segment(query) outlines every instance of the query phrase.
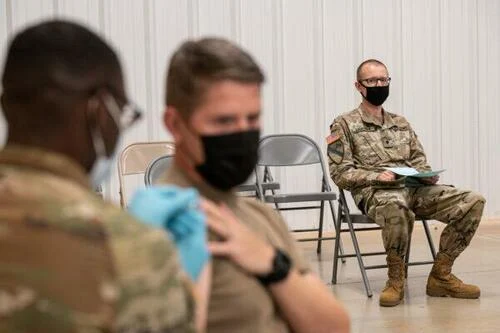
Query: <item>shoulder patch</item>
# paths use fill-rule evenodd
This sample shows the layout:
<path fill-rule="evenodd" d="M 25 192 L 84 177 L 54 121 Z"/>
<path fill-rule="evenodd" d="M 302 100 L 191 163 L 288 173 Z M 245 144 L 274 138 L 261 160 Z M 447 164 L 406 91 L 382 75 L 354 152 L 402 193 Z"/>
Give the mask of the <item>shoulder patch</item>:
<path fill-rule="evenodd" d="M 337 164 L 339 164 L 343 161 L 344 155 L 344 146 L 342 140 L 339 140 L 340 136 L 337 136 L 337 139 L 332 141 L 328 145 L 327 151 L 328 157 L 330 162 Z"/>
<path fill-rule="evenodd" d="M 326 137 L 326 141 L 328 145 L 329 145 L 335 142 L 339 139 L 340 139 L 340 135 L 334 135 L 333 133 L 331 134 L 330 135 Z"/>

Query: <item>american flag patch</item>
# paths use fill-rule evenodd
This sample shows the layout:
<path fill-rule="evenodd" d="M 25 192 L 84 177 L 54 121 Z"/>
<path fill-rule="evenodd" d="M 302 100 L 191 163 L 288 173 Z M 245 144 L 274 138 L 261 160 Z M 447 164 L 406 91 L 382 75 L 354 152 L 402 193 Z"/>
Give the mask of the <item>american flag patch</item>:
<path fill-rule="evenodd" d="M 341 137 L 338 135 L 330 134 L 330 135 L 326 137 L 326 141 L 328 145 L 333 143 L 339 139 Z"/>

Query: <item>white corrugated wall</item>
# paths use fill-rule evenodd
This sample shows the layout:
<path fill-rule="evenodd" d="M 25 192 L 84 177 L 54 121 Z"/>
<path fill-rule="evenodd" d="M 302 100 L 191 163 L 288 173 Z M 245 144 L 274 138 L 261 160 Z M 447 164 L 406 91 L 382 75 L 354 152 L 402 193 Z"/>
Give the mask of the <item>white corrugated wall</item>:
<path fill-rule="evenodd" d="M 264 68 L 268 78 L 264 93 L 264 121 L 266 134 L 293 132 L 302 133 L 312 137 L 324 148 L 324 138 L 328 133 L 328 125 L 335 116 L 351 109 L 359 103 L 359 96 L 353 87 L 356 66 L 364 59 L 374 57 L 386 62 L 392 76 L 391 95 L 385 106 L 388 110 L 405 115 L 413 125 L 425 147 L 433 167 L 448 169 L 442 178 L 443 182 L 480 191 L 488 199 L 487 216 L 500 216 L 500 178 L 497 173 L 500 161 L 500 0 L 227 0 L 0 0 L 0 44 L 3 58 L 8 38 L 21 27 L 39 20 L 54 17 L 72 18 L 89 25 L 111 41 L 121 54 L 130 94 L 147 112 L 145 121 L 126 135 L 126 143 L 169 139 L 160 120 L 163 109 L 164 77 L 168 57 L 184 38 L 208 35 L 225 36 L 248 48 Z M 300 174 L 289 173 L 285 176 L 290 187 L 300 189 L 315 180 L 316 173 Z M 118 188 L 116 174 L 106 188 L 108 194 L 116 201 Z M 0 129 L 4 137 L 6 125 L 2 122 Z M 305 227 L 309 222 L 299 221 Z"/>

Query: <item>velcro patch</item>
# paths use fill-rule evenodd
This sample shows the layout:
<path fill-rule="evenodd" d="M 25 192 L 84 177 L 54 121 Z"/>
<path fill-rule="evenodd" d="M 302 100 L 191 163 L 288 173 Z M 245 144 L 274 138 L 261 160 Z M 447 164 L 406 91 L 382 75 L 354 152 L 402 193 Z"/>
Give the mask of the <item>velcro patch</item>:
<path fill-rule="evenodd" d="M 338 135 L 330 134 L 330 135 L 326 137 L 326 141 L 328 145 L 332 144 L 333 143 L 339 139 L 340 139 L 340 136 Z"/>
<path fill-rule="evenodd" d="M 344 154 L 344 146 L 342 140 L 338 140 L 338 137 L 337 140 L 333 141 L 328 146 L 327 151 L 330 162 L 332 162 L 336 164 L 340 164 L 343 160 Z"/>

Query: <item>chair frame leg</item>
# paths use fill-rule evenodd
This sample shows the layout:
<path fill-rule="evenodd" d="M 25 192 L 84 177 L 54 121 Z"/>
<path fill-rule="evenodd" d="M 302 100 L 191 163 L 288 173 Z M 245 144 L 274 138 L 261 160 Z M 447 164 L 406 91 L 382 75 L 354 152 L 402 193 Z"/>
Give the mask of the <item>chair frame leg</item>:
<path fill-rule="evenodd" d="M 342 256 L 344 255 L 344 251 L 341 236 L 340 229 L 337 228 L 337 221 L 341 221 L 341 220 L 338 214 L 340 214 L 340 209 L 338 212 L 337 217 L 335 214 L 333 201 L 329 200 L 330 211 L 331 213 L 336 235 L 335 240 L 336 244 L 338 241 L 339 245 L 339 249 L 335 249 L 334 256 L 337 256 L 338 252 Z M 342 264 L 346 262 L 346 259 L 344 257 L 341 257 Z"/>
<path fill-rule="evenodd" d="M 332 281 L 331 279 L 332 284 L 336 284 L 337 282 L 338 263 L 340 248 L 340 242 L 341 238 L 340 236 L 341 232 L 340 232 L 342 220 L 343 218 L 342 212 L 339 203 L 337 218 L 334 222 L 335 230 L 337 236 L 336 238 L 334 250 L 333 268 L 332 275 Z M 331 209 L 333 209 L 332 206 Z"/>
<path fill-rule="evenodd" d="M 346 216 L 347 222 L 353 243 L 354 248 L 360 270 L 362 275 L 363 281 L 365 288 L 366 293 L 368 297 L 372 297 L 373 293 L 371 287 L 366 271 L 364 262 L 361 253 L 359 246 L 359 245 L 356 234 L 355 235 L 354 227 L 351 220 L 349 215 L 347 214 Z"/>
<path fill-rule="evenodd" d="M 321 253 L 321 249 L 322 241 L 321 239 L 323 235 L 323 231 L 324 211 L 324 205 L 325 201 L 323 199 L 320 204 L 320 217 L 318 231 L 318 237 L 316 253 L 319 254 Z"/>
<path fill-rule="evenodd" d="M 412 238 L 412 232 L 410 232 L 408 236 L 407 248 L 405 256 L 405 278 L 409 277 L 408 276 L 409 261 L 411 248 Z"/>
<path fill-rule="evenodd" d="M 427 220 L 422 220 L 422 222 L 426 236 L 427 240 L 429 244 L 430 251 L 434 261 L 435 259 L 436 261 L 436 255 L 437 257 L 436 251 L 433 240 L 432 239 L 432 235 L 430 231 Z"/>
<path fill-rule="evenodd" d="M 347 223 L 349 230 L 354 249 L 355 254 L 362 277 L 366 293 L 368 297 L 372 297 L 373 293 L 371 287 L 366 271 L 364 263 L 355 231 L 352 221 L 351 221 L 348 208 L 339 202 L 339 206 L 338 221 L 336 224 L 336 230 L 339 236 L 341 227 L 342 219 L 345 218 L 345 223 Z M 337 280 L 338 264 L 339 242 L 336 242 L 336 246 L 334 255 L 334 259 L 332 277 L 332 284 L 336 284 Z"/>

